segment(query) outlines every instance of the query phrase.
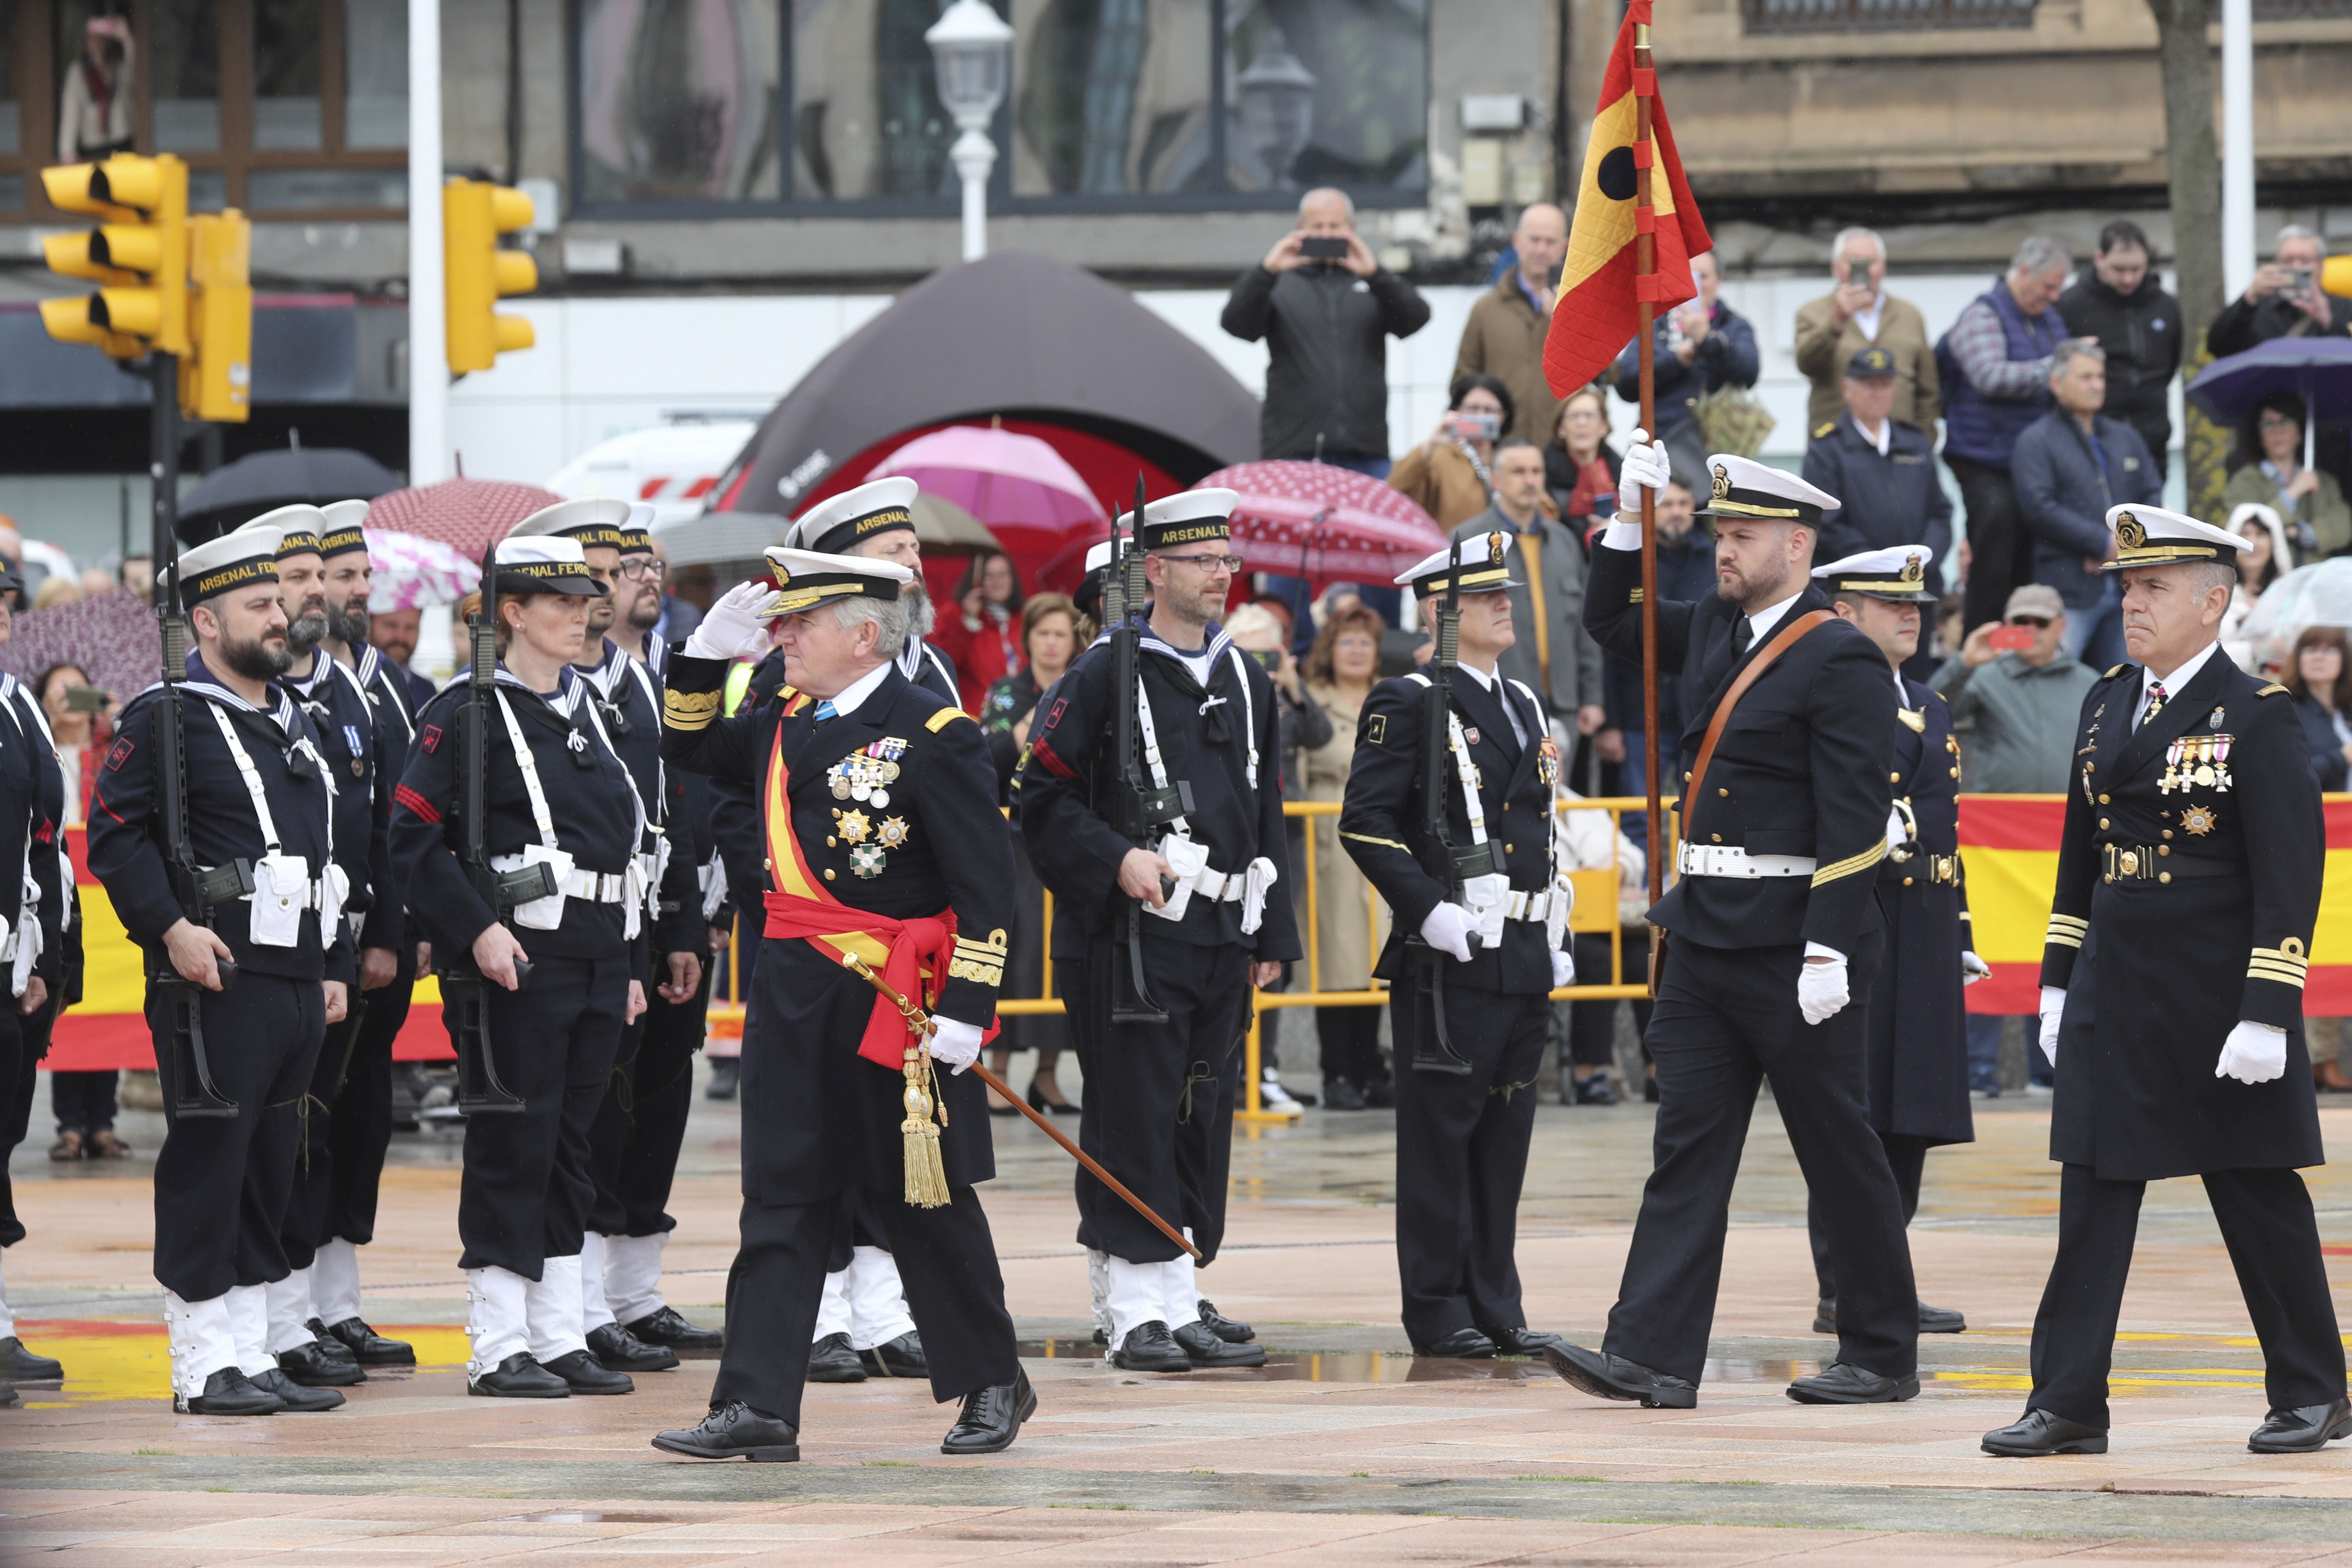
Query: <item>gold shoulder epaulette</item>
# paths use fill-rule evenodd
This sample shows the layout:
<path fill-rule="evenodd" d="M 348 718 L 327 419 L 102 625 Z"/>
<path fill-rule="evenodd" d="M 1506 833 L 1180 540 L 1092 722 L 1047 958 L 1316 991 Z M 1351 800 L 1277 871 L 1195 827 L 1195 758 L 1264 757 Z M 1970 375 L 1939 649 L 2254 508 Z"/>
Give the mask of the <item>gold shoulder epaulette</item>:
<path fill-rule="evenodd" d="M 936 733 L 943 730 L 947 725 L 959 719 L 971 719 L 970 715 L 960 708 L 950 706 L 940 709 L 926 723 L 926 728 L 929 731 Z"/>
<path fill-rule="evenodd" d="M 1628 604 L 1640 605 L 1643 599 L 1643 590 L 1638 586 L 1630 591 Z"/>
<path fill-rule="evenodd" d="M 1812 432 L 1812 438 L 1818 439 L 1827 437 L 1836 429 L 1836 422 L 1832 420 L 1822 425 Z"/>
<path fill-rule="evenodd" d="M 2270 683 L 2259 689 L 2256 694 L 2257 698 L 2262 698 L 2287 692 L 2288 689 L 2279 683 Z"/>
<path fill-rule="evenodd" d="M 2120 663 L 2108 669 L 2103 679 L 2113 679 L 2119 675 L 2128 666 Z"/>

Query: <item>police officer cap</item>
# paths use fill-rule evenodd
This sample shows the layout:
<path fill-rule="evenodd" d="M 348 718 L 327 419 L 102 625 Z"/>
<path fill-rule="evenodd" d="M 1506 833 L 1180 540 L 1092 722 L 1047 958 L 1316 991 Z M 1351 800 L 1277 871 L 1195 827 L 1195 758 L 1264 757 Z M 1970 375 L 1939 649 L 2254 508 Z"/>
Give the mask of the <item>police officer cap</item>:
<path fill-rule="evenodd" d="M 1230 540 L 1231 534 L 1230 515 L 1241 500 L 1238 492 L 1229 489 L 1210 488 L 1183 491 L 1146 504 L 1139 526 L 1132 511 L 1121 515 L 1120 525 L 1134 531 L 1139 545 L 1148 552 L 1192 543 Z"/>
<path fill-rule="evenodd" d="M 2110 508 L 2106 521 L 2115 537 L 2116 558 L 2103 564 L 2100 570 L 2113 572 L 2151 566 L 2216 561 L 2236 566 L 2238 552 L 2250 548 L 2252 541 L 2185 514 L 2159 508 L 2133 504 Z"/>
<path fill-rule="evenodd" d="M 895 476 L 862 485 L 824 500 L 803 512 L 786 535 L 784 546 L 804 552 L 837 554 L 870 537 L 897 528 L 914 532 L 916 527 L 912 509 L 919 487 L 913 479 Z"/>
<path fill-rule="evenodd" d="M 1833 597 L 1853 595 L 1898 602 L 1927 603 L 1937 597 L 1927 579 L 1927 569 L 1935 557 L 1932 550 L 1923 544 L 1909 544 L 1859 552 L 1813 569 L 1811 574 Z"/>
<path fill-rule="evenodd" d="M 278 509 L 215 540 L 180 552 L 175 567 L 165 572 L 184 612 L 231 590 L 278 580 L 277 559 L 285 530 L 274 520 L 284 514 L 296 514 L 295 521 L 313 529 L 319 513 L 315 507 L 301 505 Z"/>
<path fill-rule="evenodd" d="M 1894 355 L 1883 346 L 1873 344 L 1865 346 L 1850 357 L 1844 374 L 1848 379 L 1867 380 L 1893 379 L 1898 374 Z"/>
<path fill-rule="evenodd" d="M 1839 509 L 1843 502 L 1791 473 L 1735 454 L 1712 454 L 1706 462 L 1710 500 L 1696 515 L 1734 520 L 1781 521 L 1818 528 L 1822 512 Z"/>
<path fill-rule="evenodd" d="M 756 612 L 762 618 L 775 618 L 803 612 L 829 600 L 850 597 L 865 597 L 886 601 L 897 601 L 902 586 L 915 581 L 915 571 L 893 562 L 778 546 L 763 552 L 771 568 L 769 580 L 778 592 Z"/>
<path fill-rule="evenodd" d="M 367 547 L 362 525 L 371 503 L 362 500 L 346 500 L 330 503 L 320 508 L 322 519 L 319 532 L 320 554 L 328 559 L 349 553 L 365 553 Z"/>
<path fill-rule="evenodd" d="M 564 533 L 517 534 L 499 542 L 495 550 L 496 590 L 499 594 L 524 595 L 551 594 L 586 597 L 601 596 L 604 591 L 588 575 L 583 545 L 578 538 Z"/>
<path fill-rule="evenodd" d="M 510 530 L 509 537 L 566 537 L 587 548 L 618 548 L 622 542 L 622 528 L 630 516 L 630 503 L 609 498 L 586 498 L 559 502 L 528 516 Z"/>
<path fill-rule="evenodd" d="M 1509 576 L 1508 538 L 1501 532 L 1496 531 L 1458 540 L 1445 550 L 1436 552 L 1392 581 L 1397 586 L 1412 588 L 1418 595 L 1424 597 L 1445 593 L 1457 552 L 1462 568 L 1460 591 L 1465 594 L 1486 593 L 1520 585 Z"/>
<path fill-rule="evenodd" d="M 621 541 L 619 548 L 624 556 L 655 554 L 649 533 L 656 510 L 648 503 L 638 502 L 630 504 L 627 520 L 620 529 Z"/>

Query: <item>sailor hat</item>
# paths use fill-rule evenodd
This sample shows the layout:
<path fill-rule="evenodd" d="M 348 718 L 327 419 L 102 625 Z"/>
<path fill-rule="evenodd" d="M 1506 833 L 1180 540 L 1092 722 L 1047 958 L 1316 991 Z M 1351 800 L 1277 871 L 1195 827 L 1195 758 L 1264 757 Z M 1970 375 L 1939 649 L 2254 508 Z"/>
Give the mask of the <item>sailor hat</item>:
<path fill-rule="evenodd" d="M 897 601 L 904 585 L 914 582 L 917 574 L 902 564 L 873 558 L 848 556 L 780 546 L 763 552 L 771 568 L 770 581 L 778 592 L 756 612 L 763 620 L 805 612 L 830 599 L 865 597 L 886 601 Z"/>
<path fill-rule="evenodd" d="M 861 485 L 824 500 L 803 512 L 787 533 L 783 545 L 803 553 L 838 554 L 872 535 L 895 529 L 916 530 L 912 508 L 919 488 L 915 480 L 899 475 Z"/>
<path fill-rule="evenodd" d="M 509 537 L 565 537 L 576 542 L 583 548 L 619 548 L 623 542 L 622 526 L 630 519 L 630 503 L 610 498 L 584 498 L 558 503 L 526 517 L 511 530 Z"/>
<path fill-rule="evenodd" d="M 1717 453 L 1707 458 L 1708 501 L 1696 515 L 1738 520 L 1783 521 L 1818 529 L 1822 512 L 1840 509 L 1843 502 L 1795 475 L 1741 456 Z"/>
<path fill-rule="evenodd" d="M 1858 552 L 1813 569 L 1811 574 L 1832 595 L 1853 595 L 1898 602 L 1927 603 L 1938 596 L 1927 579 L 1927 569 L 1934 558 L 1933 550 L 1923 544 L 1909 544 Z"/>
<path fill-rule="evenodd" d="M 321 506 L 322 521 L 319 532 L 320 552 L 325 559 L 354 552 L 365 553 L 367 548 L 362 525 L 370 507 L 367 500 L 346 500 Z"/>
<path fill-rule="evenodd" d="M 1230 516 L 1241 500 L 1238 492 L 1223 487 L 1186 490 L 1146 504 L 1139 525 L 1132 511 L 1121 515 L 1120 526 L 1133 531 L 1139 547 L 1149 552 L 1195 542 L 1223 541 L 1231 539 Z"/>
<path fill-rule="evenodd" d="M 655 510 L 650 504 L 639 502 L 630 504 L 627 520 L 620 528 L 621 542 L 619 546 L 622 555 L 649 555 L 654 553 L 650 534 Z"/>
<path fill-rule="evenodd" d="M 2186 514 L 2149 506 L 2133 504 L 2110 508 L 2106 520 L 2115 538 L 2117 558 L 2103 564 L 2100 570 L 2113 572 L 2149 566 L 2217 561 L 2235 566 L 2237 552 L 2251 548 L 2251 542 L 2237 533 L 2208 524 Z"/>
<path fill-rule="evenodd" d="M 548 533 L 523 535 L 518 533 L 499 542 L 495 548 L 495 592 L 501 595 L 520 595 L 552 594 L 586 597 L 602 596 L 604 592 L 587 573 L 583 542 L 574 535 Z"/>
<path fill-rule="evenodd" d="M 285 513 L 306 514 L 295 520 L 314 530 L 319 510 L 304 505 L 277 510 L 216 539 L 180 552 L 175 567 L 165 574 L 184 611 L 232 590 L 278 580 L 277 561 L 284 531 L 274 520 Z"/>
<path fill-rule="evenodd" d="M 1509 540 L 1505 533 L 1495 531 L 1455 541 L 1447 549 L 1433 553 L 1392 580 L 1397 586 L 1409 587 L 1423 597 L 1446 593 L 1457 552 L 1461 565 L 1461 594 L 1488 593 L 1520 585 L 1509 576 Z"/>

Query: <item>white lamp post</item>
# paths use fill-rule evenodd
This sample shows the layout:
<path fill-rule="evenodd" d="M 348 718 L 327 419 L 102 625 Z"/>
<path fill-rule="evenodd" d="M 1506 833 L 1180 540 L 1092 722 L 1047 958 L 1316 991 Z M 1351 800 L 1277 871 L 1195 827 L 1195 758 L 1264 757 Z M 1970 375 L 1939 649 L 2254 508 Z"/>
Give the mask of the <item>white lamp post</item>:
<path fill-rule="evenodd" d="M 985 257 L 986 186 L 997 153 L 987 130 L 1006 92 L 1013 30 L 984 0 L 956 0 L 924 35 L 934 54 L 940 96 L 961 130 L 950 155 L 962 181 L 963 260 L 974 261 Z"/>

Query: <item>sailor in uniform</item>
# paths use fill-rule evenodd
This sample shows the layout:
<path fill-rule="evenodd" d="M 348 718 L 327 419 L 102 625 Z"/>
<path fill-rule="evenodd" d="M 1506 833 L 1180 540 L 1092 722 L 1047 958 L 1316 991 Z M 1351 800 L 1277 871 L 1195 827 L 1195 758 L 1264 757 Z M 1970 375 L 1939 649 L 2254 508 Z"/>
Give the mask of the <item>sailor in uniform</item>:
<path fill-rule="evenodd" d="M 88 862 L 144 957 L 150 980 L 145 1008 L 155 1047 L 168 1130 L 153 1176 L 155 1274 L 164 1289 L 176 1411 L 213 1415 L 259 1415 L 340 1406 L 340 1392 L 299 1386 L 268 1356 L 266 1287 L 289 1272 L 280 1236 L 302 1133 L 298 1109 L 309 1090 L 324 1032 L 345 1016 L 349 944 L 333 870 L 333 783 L 313 725 L 279 681 L 290 663 L 276 563 L 284 527 L 319 528 L 318 509 L 298 506 L 183 552 L 168 584 L 195 644 L 172 684 L 148 689 L 126 708 L 93 785 Z M 186 858 L 170 859 L 163 771 L 182 760 Z M 156 742 L 155 714 L 163 703 L 178 705 L 180 758 Z"/>
<path fill-rule="evenodd" d="M 1839 616 L 1853 625 L 1880 649 L 1890 666 L 1895 702 L 1890 780 L 1896 818 L 1890 821 L 1890 848 L 1877 869 L 1876 899 L 1885 931 L 1885 959 L 1870 994 L 1867 1015 L 1869 1116 L 1887 1154 L 1907 1221 L 1916 1214 L 1926 1151 L 1939 1144 L 1973 1142 L 1961 988 L 1991 973 L 1973 951 L 1959 857 L 1958 796 L 1963 773 L 1950 712 L 1942 698 L 1902 673 L 1918 647 L 1924 607 L 1936 602 L 1927 576 L 1934 557 L 1924 544 L 1864 552 L 1814 569 L 1812 574 Z M 1814 1332 L 1836 1333 L 1835 1287 L 1824 1226 L 1814 1224 L 1811 1233 L 1820 1289 Z M 1922 1304 L 1918 1312 L 1920 1332 L 1964 1332 L 1963 1313 Z"/>
<path fill-rule="evenodd" d="M 990 1454 L 1010 1446 L 1036 1401 L 1019 1363 L 992 1241 L 975 1186 L 994 1173 L 982 1085 L 959 1070 L 977 1059 L 1001 984 L 1012 883 L 1010 844 L 983 737 L 967 713 L 906 679 L 897 661 L 908 632 L 908 568 L 878 559 L 771 549 L 771 582 L 741 584 L 722 597 L 671 663 L 665 698 L 665 753 L 671 765 L 752 786 L 762 806 L 764 932 L 744 1037 L 741 1244 L 729 1280 L 726 1342 L 707 1418 L 696 1427 L 658 1434 L 656 1447 L 693 1457 L 796 1460 L 809 1347 L 845 1195 L 853 1192 L 889 1242 L 922 1336 L 934 1397 L 962 1402 L 943 1453 Z M 794 683 L 730 717 L 719 713 L 730 660 L 766 644 L 760 620 L 772 619 Z M 917 1034 L 898 1007 L 845 963 L 855 957 L 929 1017 L 931 1033 Z M 937 1167 L 915 1159 L 928 1142 Z"/>
<path fill-rule="evenodd" d="M 1213 1261 L 1224 1229 L 1232 1122 L 1253 985 L 1270 984 L 1301 953 L 1291 898 L 1271 890 L 1286 872 L 1275 692 L 1266 671 L 1235 647 L 1217 622 L 1240 562 L 1232 552 L 1233 490 L 1210 489 L 1164 498 L 1126 520 L 1143 554 L 1150 604 L 1130 605 L 1131 634 L 1138 638 L 1135 690 L 1117 689 L 1112 627 L 1075 660 L 1037 720 L 1013 790 L 1022 833 L 1040 879 L 1056 898 L 1056 956 L 1086 1088 L 1080 1143 L 1160 1217 L 1188 1231 L 1203 1265 Z M 1199 1295 L 1193 1261 L 1087 1172 L 1076 1175 L 1080 1242 L 1100 1258 L 1113 1362 L 1124 1369 L 1165 1372 L 1264 1363 L 1251 1327 L 1218 1315 Z M 1113 798 L 1134 783 L 1156 800 L 1138 837 L 1113 821 Z M 1114 723 L 1121 703 L 1133 703 L 1137 756 L 1118 756 Z"/>
<path fill-rule="evenodd" d="M 1838 557 L 1884 548 L 1923 544 L 1932 560 L 1942 558 L 1951 546 L 1952 506 L 1937 477 L 1933 435 L 1891 417 L 1893 391 L 1898 373 L 1895 355 L 1883 345 L 1868 344 L 1852 355 L 1845 371 L 1846 413 L 1814 429 L 1803 460 L 1801 477 L 1819 489 L 1840 498 L 1840 509 L 1824 515 L 1819 557 Z M 1906 676 L 1924 679 L 1933 671 L 1934 659 L 1916 653 L 1906 662 Z"/>
<path fill-rule="evenodd" d="M 936 616 L 927 586 L 912 510 L 919 489 L 915 479 L 893 476 L 848 489 L 811 508 L 797 519 L 782 542 L 785 546 L 814 552 L 883 560 L 907 568 L 914 574 L 902 599 L 910 606 L 910 635 L 896 659 L 902 676 L 952 703 L 960 703 L 954 665 L 926 639 Z"/>
<path fill-rule="evenodd" d="M 419 737 L 394 803 L 393 845 L 411 908 L 443 969 L 467 963 L 486 980 L 491 1058 L 507 1089 L 526 1102 L 518 1111 L 467 1117 L 457 1223 L 469 1292 L 469 1392 L 488 1397 L 543 1397 L 632 1393 L 629 1376 L 603 1368 L 585 1344 L 581 1256 L 593 1184 L 589 1172 L 588 1133 L 606 1094 L 622 1033 L 646 1005 L 633 957 L 646 907 L 637 857 L 645 841 L 644 806 L 605 730 L 591 685 L 572 665 L 584 644 L 589 604 L 600 596 L 577 540 L 542 534 L 500 541 L 484 598 L 495 601 L 500 651 L 478 763 L 459 742 L 471 683 L 456 680 L 419 711 Z M 467 771 L 486 764 L 484 837 L 488 866 L 500 874 L 546 865 L 557 890 L 503 910 L 491 905 L 462 863 Z"/>
<path fill-rule="evenodd" d="M 1449 588 L 1459 596 L 1459 664 L 1447 677 L 1444 842 L 1429 834 L 1423 705 L 1438 700 L 1432 674 L 1418 672 L 1376 685 L 1363 710 L 1338 830 L 1340 842 L 1397 917 L 1375 974 L 1391 982 L 1392 1021 L 1402 1067 L 1397 1096 L 1397 1241 L 1405 1329 L 1417 1354 L 1454 1357 L 1538 1354 L 1558 1336 L 1527 1329 L 1514 1254 L 1517 1210 L 1534 1124 L 1536 1079 L 1549 1031 L 1551 990 L 1572 983 L 1573 964 L 1564 944 L 1572 891 L 1553 854 L 1552 805 L 1562 765 L 1540 701 L 1526 684 L 1499 677 L 1497 658 L 1513 642 L 1508 537 L 1496 532 L 1464 540 L 1394 580 L 1418 595 L 1425 626 Z M 1481 870 L 1461 879 L 1453 857 L 1482 851 Z M 1416 952 L 1432 953 L 1444 967 L 1435 985 Z"/>
<path fill-rule="evenodd" d="M 1658 1070 L 1654 1160 L 1601 1352 L 1564 1344 L 1547 1352 L 1562 1377 L 1593 1395 L 1678 1409 L 1695 1405 L 1715 1306 L 1730 1194 L 1758 1090 L 1766 1079 L 1817 1207 L 1838 1286 L 1838 1357 L 1823 1373 L 1794 1380 L 1788 1393 L 1803 1403 L 1879 1403 L 1916 1397 L 1916 1303 L 1896 1182 L 1868 1118 L 1865 1015 L 1884 942 L 1874 890 L 1892 816 L 1886 660 L 1808 578 L 1822 515 L 1838 499 L 1763 463 L 1723 453 L 1708 458 L 1709 516 L 1716 521 L 1717 597 L 1656 605 L 1657 668 L 1682 674 L 1685 708 L 1680 879 L 1649 913 L 1666 943 L 1657 1001 L 1644 1037 Z M 1642 658 L 1639 492 L 1667 479 L 1665 450 L 1638 435 L 1621 474 L 1621 510 L 1595 550 L 1586 623 L 1603 647 L 1629 660 Z"/>
<path fill-rule="evenodd" d="M 2107 1450 L 2109 1367 L 2143 1194 L 2150 1180 L 2199 1175 L 2265 1356 L 2268 1415 L 2247 1441 L 2256 1453 L 2313 1452 L 2352 1434 L 2344 1350 L 2310 1197 L 2298 1168 L 2321 1164 L 2324 1152 L 2303 1023 L 2304 988 L 2322 889 L 2326 838 L 2319 793 L 2286 689 L 2240 670 L 2217 641 L 2247 542 L 2235 533 L 2160 508 L 2129 504 L 2107 513 L 2114 543 L 2104 570 L 2122 573 L 2124 641 L 2134 660 L 2113 668 L 2084 698 L 2041 975 L 2041 1046 L 2057 1066 L 2050 1156 L 2060 1163 L 2058 1248 L 2032 1331 L 2032 1385 L 2023 1419 L 1982 1438 L 1988 1453 L 2022 1457 Z"/>

